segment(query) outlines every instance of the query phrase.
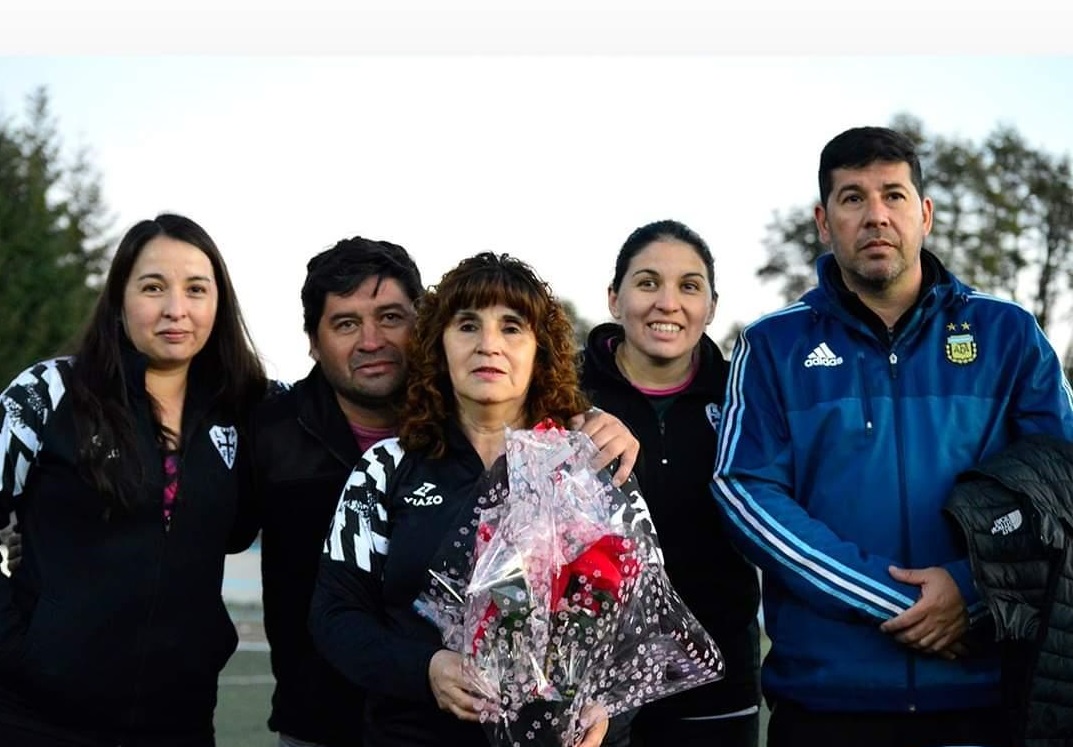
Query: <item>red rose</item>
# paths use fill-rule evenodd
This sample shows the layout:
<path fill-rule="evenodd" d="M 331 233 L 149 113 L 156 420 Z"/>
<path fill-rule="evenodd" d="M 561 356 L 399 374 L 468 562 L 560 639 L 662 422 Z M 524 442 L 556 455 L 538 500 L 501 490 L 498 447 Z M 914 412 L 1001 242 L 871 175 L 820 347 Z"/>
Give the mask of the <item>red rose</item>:
<path fill-rule="evenodd" d="M 488 628 L 493 626 L 495 619 L 498 615 L 499 611 L 498 607 L 494 602 L 490 602 L 484 614 L 479 622 L 472 641 L 472 654 L 476 655 L 479 643 L 485 638 Z"/>
<path fill-rule="evenodd" d="M 618 535 L 605 535 L 591 545 L 570 563 L 560 568 L 552 583 L 552 594 L 553 606 L 558 608 L 566 595 L 572 581 L 576 581 L 579 587 L 584 587 L 579 577 L 584 577 L 591 590 L 610 592 L 615 601 L 621 601 L 624 582 L 638 574 L 639 566 L 632 552 L 632 542 Z M 583 605 L 595 610 L 596 604 L 591 595 L 586 593 L 583 599 Z"/>

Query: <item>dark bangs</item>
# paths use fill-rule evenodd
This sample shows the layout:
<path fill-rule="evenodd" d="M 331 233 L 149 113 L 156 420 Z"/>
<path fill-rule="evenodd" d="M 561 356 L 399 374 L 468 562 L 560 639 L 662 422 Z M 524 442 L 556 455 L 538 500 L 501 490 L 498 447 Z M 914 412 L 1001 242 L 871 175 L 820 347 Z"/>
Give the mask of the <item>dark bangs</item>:
<path fill-rule="evenodd" d="M 518 312 L 535 329 L 545 319 L 552 301 L 548 286 L 526 267 L 490 254 L 482 254 L 463 262 L 457 270 L 452 282 L 437 289 L 440 300 L 441 313 L 448 314 L 442 321 L 445 326 L 457 312 L 467 309 L 477 310 L 499 305 L 508 307 Z"/>

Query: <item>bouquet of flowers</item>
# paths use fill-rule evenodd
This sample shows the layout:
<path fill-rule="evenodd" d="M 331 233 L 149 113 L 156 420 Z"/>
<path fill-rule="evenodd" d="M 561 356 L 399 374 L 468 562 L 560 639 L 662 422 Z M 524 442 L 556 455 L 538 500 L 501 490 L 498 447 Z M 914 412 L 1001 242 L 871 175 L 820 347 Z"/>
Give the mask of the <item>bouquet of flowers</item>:
<path fill-rule="evenodd" d="M 493 743 L 505 745 L 536 744 L 572 746 L 583 731 L 581 717 L 584 710 L 599 706 L 609 718 L 656 699 L 723 677 L 723 660 L 715 644 L 670 585 L 646 504 L 632 481 L 621 489 L 612 487 L 608 473 L 590 468 L 598 449 L 585 434 L 550 428 L 507 432 L 506 456 L 508 487 L 481 498 L 475 523 L 462 527 L 439 554 L 429 590 L 416 599 L 414 606 L 440 629 L 446 648 L 463 653 L 475 689 L 489 705 L 481 715 Z"/>

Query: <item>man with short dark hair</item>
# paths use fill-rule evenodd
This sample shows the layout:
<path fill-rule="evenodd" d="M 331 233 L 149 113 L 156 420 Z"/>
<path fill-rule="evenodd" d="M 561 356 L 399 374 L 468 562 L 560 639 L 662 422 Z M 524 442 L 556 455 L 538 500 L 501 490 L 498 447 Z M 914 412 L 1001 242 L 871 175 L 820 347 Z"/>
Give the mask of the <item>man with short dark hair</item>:
<path fill-rule="evenodd" d="M 734 352 L 715 469 L 714 492 L 738 544 L 762 569 L 766 629 L 773 643 L 762 669 L 763 690 L 772 707 L 768 746 L 934 747 L 952 745 L 1007 746 L 1010 732 L 1000 707 L 998 650 L 984 629 L 988 613 L 974 585 L 965 550 L 941 511 L 957 475 L 1020 437 L 1038 432 L 1073 440 L 1073 400 L 1056 354 L 1031 314 L 1015 304 L 976 292 L 959 281 L 922 245 L 934 221 L 932 200 L 922 196 L 922 173 L 913 142 L 887 128 L 865 127 L 845 131 L 826 144 L 820 159 L 820 201 L 814 212 L 820 237 L 832 250 L 817 261 L 818 286 L 795 304 L 760 319 L 742 332 Z"/>
<path fill-rule="evenodd" d="M 256 480 L 262 511 L 262 563 L 264 620 L 276 682 L 268 728 L 279 733 L 280 747 L 361 747 L 364 696 L 316 652 L 307 627 L 309 607 L 324 540 L 345 482 L 364 451 L 379 440 L 396 435 L 397 407 L 406 387 L 406 348 L 416 318 L 415 305 L 423 291 L 420 273 L 405 248 L 388 242 L 355 237 L 343 240 L 310 260 L 301 294 L 305 329 L 315 363 L 308 376 L 260 406 L 253 424 Z M 573 421 L 600 447 L 604 465 L 620 457 L 615 481 L 621 483 L 631 470 L 638 451 L 637 441 L 617 419 L 600 412 Z"/>

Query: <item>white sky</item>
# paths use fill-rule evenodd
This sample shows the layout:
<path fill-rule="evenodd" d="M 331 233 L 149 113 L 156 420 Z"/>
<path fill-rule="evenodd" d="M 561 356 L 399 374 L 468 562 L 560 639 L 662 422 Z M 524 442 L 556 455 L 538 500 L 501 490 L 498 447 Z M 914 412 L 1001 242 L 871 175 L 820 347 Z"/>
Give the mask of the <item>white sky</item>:
<path fill-rule="evenodd" d="M 698 2 L 666 2 L 660 12 L 639 2 L 470 3 L 450 11 L 430 2 L 350 3 L 310 0 L 300 12 L 283 3 L 226 2 L 142 3 L 0 2 L 0 113 L 21 116 L 25 95 L 46 85 L 67 146 L 88 146 L 100 171 L 117 238 L 135 221 L 166 210 L 185 213 L 205 226 L 224 252 L 254 338 L 273 375 L 295 380 L 308 369 L 299 297 L 305 262 L 315 253 L 354 233 L 395 241 L 409 248 L 429 285 L 462 258 L 481 250 L 507 251 L 529 262 L 591 322 L 606 320 L 606 290 L 618 247 L 636 225 L 669 216 L 684 221 L 706 238 L 715 253 L 720 306 L 710 332 L 718 341 L 735 321 L 748 321 L 780 305 L 774 285 L 761 285 L 754 274 L 766 256 L 760 242 L 773 212 L 814 201 L 818 154 L 826 140 L 849 126 L 887 123 L 897 111 L 919 115 L 929 132 L 980 139 L 1000 123 L 1014 125 L 1030 143 L 1056 153 L 1073 152 L 1073 41 L 1058 32 L 1069 26 L 1057 3 L 1019 3 L 1015 18 L 968 3 L 905 2 L 884 12 L 859 10 L 860 3 L 828 3 L 808 12 L 756 2 L 747 10 L 711 12 Z"/>

